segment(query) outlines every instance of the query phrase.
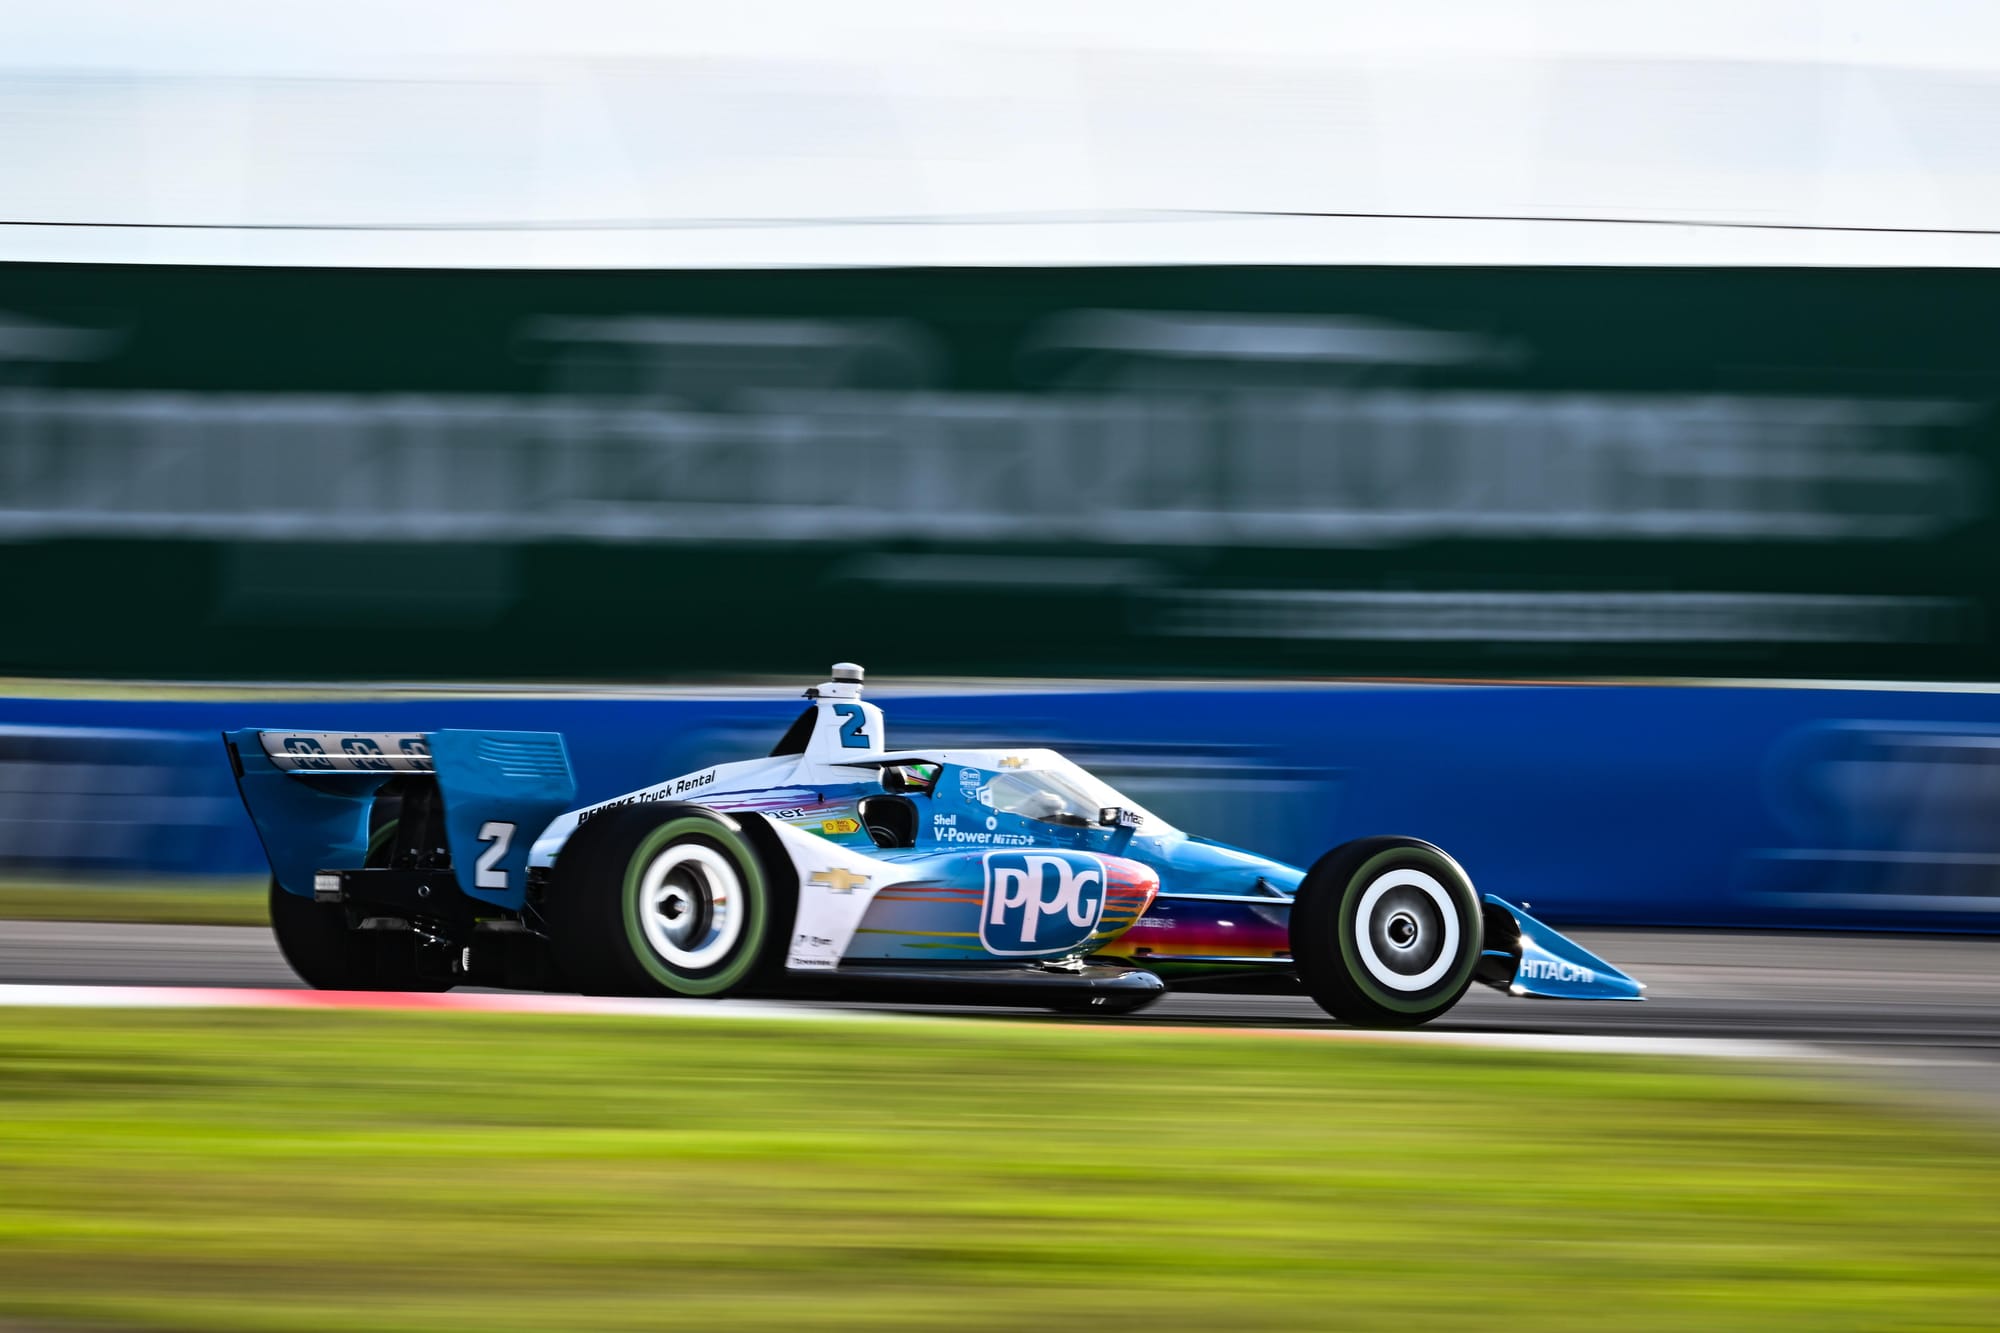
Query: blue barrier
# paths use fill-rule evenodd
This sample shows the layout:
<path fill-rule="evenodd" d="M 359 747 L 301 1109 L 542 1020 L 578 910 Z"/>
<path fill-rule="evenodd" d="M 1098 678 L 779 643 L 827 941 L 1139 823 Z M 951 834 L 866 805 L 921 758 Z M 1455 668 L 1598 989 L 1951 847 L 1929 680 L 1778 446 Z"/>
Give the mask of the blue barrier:
<path fill-rule="evenodd" d="M 1364 685 L 877 694 L 898 748 L 948 743 L 1043 744 L 1063 749 L 1175 823 L 1303 863 L 1348 837 L 1384 832 L 1420 835 L 1450 847 L 1482 886 L 1554 922 L 1991 931 L 2000 925 L 2000 695 L 1972 691 L 1718 686 Z M 438 695 L 434 698 L 150 701 L 18 698 L 0 700 L 0 865 L 158 873 L 255 874 L 264 861 L 234 795 L 218 735 L 224 728 L 557 730 L 566 735 L 583 802 L 602 798 L 711 762 L 764 753 L 800 706 L 793 697 L 644 698 Z"/>

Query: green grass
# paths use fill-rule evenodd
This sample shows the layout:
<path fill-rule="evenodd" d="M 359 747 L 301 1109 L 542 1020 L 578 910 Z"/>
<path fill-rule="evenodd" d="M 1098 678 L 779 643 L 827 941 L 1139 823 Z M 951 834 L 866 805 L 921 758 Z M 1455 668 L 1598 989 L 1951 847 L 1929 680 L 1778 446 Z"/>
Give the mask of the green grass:
<path fill-rule="evenodd" d="M 317 1012 L 123 1013 L 15 1010 L 0 1028 L 0 1324 L 215 1329 L 997 1329 L 1065 1325 L 1113 1329 L 1484 1328 L 1587 1329 L 1986 1327 L 2000 1311 L 2000 1144 L 1983 1132 L 1853 1100 L 1813 1083 L 1705 1065 L 1000 1023 L 596 1020 Z"/>
<path fill-rule="evenodd" d="M 181 880 L 96 881 L 0 879 L 0 919 L 262 926 L 268 924 L 266 904 L 267 880 L 260 878 L 193 878 Z"/>

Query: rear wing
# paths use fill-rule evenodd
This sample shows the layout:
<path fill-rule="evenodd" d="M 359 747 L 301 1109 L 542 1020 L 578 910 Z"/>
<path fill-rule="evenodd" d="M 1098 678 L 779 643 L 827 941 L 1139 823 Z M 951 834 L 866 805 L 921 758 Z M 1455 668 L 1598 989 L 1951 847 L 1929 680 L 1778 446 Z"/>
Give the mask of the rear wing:
<path fill-rule="evenodd" d="M 239 736 L 252 736 L 274 767 L 289 773 L 349 771 L 390 772 L 435 772 L 429 734 L 417 732 L 369 733 L 341 733 L 262 730 L 225 734 L 225 740 L 233 744 Z"/>
<path fill-rule="evenodd" d="M 367 858 L 370 808 L 383 786 L 392 781 L 435 781 L 445 814 L 445 836 L 454 875 L 465 895 L 504 909 L 519 910 L 525 898 L 528 856 L 535 838 L 551 820 L 575 806 L 576 784 L 559 733 L 444 730 L 433 732 L 322 732 L 246 729 L 222 733 L 243 802 L 264 846 L 275 880 L 288 892 L 311 898 L 317 871 L 362 868 Z"/>

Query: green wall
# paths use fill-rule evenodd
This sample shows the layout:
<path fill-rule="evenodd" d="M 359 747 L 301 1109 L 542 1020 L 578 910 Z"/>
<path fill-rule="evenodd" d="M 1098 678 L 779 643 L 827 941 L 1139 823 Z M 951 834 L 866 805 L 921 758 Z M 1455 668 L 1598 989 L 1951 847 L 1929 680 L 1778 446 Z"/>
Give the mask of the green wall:
<path fill-rule="evenodd" d="M 1729 675 L 1995 678 L 1993 477 L 2000 371 L 1990 334 L 2000 275 L 1984 272 L 1797 270 L 1082 269 L 585 273 L 186 269 L 0 266 L 0 673 L 263 678 L 670 678 L 812 670 L 839 656 L 907 674 Z"/>

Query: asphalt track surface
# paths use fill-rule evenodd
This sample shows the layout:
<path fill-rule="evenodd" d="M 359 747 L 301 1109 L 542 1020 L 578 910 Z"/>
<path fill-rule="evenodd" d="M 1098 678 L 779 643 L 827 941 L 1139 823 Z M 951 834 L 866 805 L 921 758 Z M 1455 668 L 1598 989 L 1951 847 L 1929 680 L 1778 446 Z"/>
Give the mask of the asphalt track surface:
<path fill-rule="evenodd" d="M 1576 930 L 1573 937 L 1649 986 L 1642 1003 L 1584 1003 L 1510 998 L 1476 985 L 1435 1030 L 1783 1040 L 1886 1054 L 1948 1054 L 1952 1061 L 1987 1065 L 2000 1088 L 2000 938 Z M 298 985 L 265 930 L 252 928 L 0 921 L 0 983 L 189 986 L 287 987 Z M 1123 1022 L 1289 1027 L 1322 1026 L 1330 1020 L 1302 997 L 1179 993 Z"/>

